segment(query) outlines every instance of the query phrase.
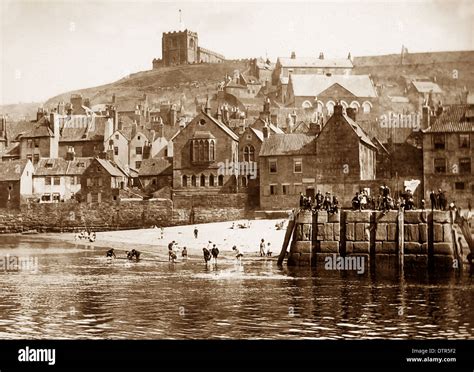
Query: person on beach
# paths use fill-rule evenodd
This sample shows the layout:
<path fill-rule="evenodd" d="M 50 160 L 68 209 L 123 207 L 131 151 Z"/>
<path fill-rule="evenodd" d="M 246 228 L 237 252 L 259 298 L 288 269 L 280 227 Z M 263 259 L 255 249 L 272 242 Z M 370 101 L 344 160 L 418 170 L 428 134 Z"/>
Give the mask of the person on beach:
<path fill-rule="evenodd" d="M 116 256 L 114 252 L 114 249 L 113 248 L 109 250 L 106 253 L 106 257 L 108 258 L 110 258 L 108 257 L 113 258 L 111 257 L 116 258 Z"/>
<path fill-rule="evenodd" d="M 184 246 L 181 253 L 182 257 L 182 258 L 187 260 L 187 255 L 188 257 L 187 250 L 186 246 Z"/>
<path fill-rule="evenodd" d="M 219 249 L 217 248 L 216 244 L 214 244 L 212 249 L 211 250 L 212 257 L 214 258 L 214 262 L 217 263 L 217 258 L 219 253 Z"/>
<path fill-rule="evenodd" d="M 210 251 L 206 248 L 203 248 L 203 255 L 206 265 L 211 259 L 211 255 Z"/>
<path fill-rule="evenodd" d="M 135 258 L 136 261 L 139 261 L 141 253 L 141 252 L 138 251 L 134 249 L 130 250 L 132 251 L 128 251 L 126 252 L 128 260 L 133 260 Z"/>
<path fill-rule="evenodd" d="M 198 237 L 198 230 L 196 226 L 194 229 L 194 236 L 196 240 Z"/>
<path fill-rule="evenodd" d="M 177 256 L 174 251 L 175 242 L 173 241 L 168 245 L 168 249 L 169 261 L 171 261 L 175 262 Z"/>
<path fill-rule="evenodd" d="M 163 239 L 164 233 L 164 229 L 165 228 L 161 227 L 161 234 L 160 239 Z"/>
<path fill-rule="evenodd" d="M 232 249 L 236 255 L 236 257 L 240 262 L 241 260 L 241 259 L 243 256 L 242 252 L 241 254 L 240 252 L 235 245 L 232 248 Z"/>
<path fill-rule="evenodd" d="M 267 244 L 267 250 L 266 255 L 267 257 L 271 257 L 272 255 L 271 247 L 271 243 L 269 241 Z"/>
<path fill-rule="evenodd" d="M 260 255 L 261 257 L 265 256 L 265 244 L 264 239 L 261 239 L 260 248 Z"/>

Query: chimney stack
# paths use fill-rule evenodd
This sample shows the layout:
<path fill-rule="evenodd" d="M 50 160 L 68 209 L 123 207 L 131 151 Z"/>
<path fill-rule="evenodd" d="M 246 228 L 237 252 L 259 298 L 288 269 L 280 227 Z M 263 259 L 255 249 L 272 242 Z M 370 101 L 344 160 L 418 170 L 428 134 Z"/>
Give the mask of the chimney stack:
<path fill-rule="evenodd" d="M 334 107 L 333 117 L 334 116 L 342 116 L 343 114 L 343 109 L 342 104 L 341 106 L 339 102 L 338 101 Z"/>
<path fill-rule="evenodd" d="M 222 112 L 220 106 L 218 106 L 217 111 L 217 119 L 218 121 L 222 121 Z"/>
<path fill-rule="evenodd" d="M 65 160 L 69 161 L 73 161 L 75 158 L 75 151 L 73 146 L 69 146 L 66 155 Z"/>
<path fill-rule="evenodd" d="M 322 52 L 320 52 L 319 57 L 320 60 L 324 60 L 324 53 Z"/>
<path fill-rule="evenodd" d="M 204 110 L 206 114 L 210 115 L 211 113 L 211 107 L 209 95 L 207 98 L 206 105 Z"/>
<path fill-rule="evenodd" d="M 430 124 L 430 120 L 431 112 L 430 107 L 429 107 L 425 105 L 425 106 L 422 107 L 422 129 L 426 129 L 429 128 Z"/>
<path fill-rule="evenodd" d="M 135 120 L 132 124 L 131 137 L 132 138 L 134 138 L 137 133 L 137 124 Z"/>
<path fill-rule="evenodd" d="M 264 139 L 265 139 L 269 138 L 270 134 L 270 130 L 266 122 L 265 125 L 262 129 L 262 131 Z"/>
<path fill-rule="evenodd" d="M 112 98 L 112 103 L 115 104 L 116 102 L 116 97 L 115 93 L 113 93 Z"/>
<path fill-rule="evenodd" d="M 159 117 L 158 128 L 158 137 L 163 138 L 164 138 L 164 125 L 163 121 L 161 117 Z"/>
<path fill-rule="evenodd" d="M 293 50 L 291 53 L 291 59 L 296 59 L 296 54 Z"/>

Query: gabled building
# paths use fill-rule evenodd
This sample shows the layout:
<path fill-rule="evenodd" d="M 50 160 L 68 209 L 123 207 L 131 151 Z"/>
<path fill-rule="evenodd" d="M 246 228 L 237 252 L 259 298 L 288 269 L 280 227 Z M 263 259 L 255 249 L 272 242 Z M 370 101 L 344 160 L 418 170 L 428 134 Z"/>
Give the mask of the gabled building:
<path fill-rule="evenodd" d="M 165 188 L 168 188 L 166 197 L 171 198 L 171 193 L 173 174 L 173 164 L 169 159 L 163 158 L 155 158 L 157 157 L 144 160 L 139 171 L 139 180 L 142 188 L 146 193 L 152 194 Z"/>
<path fill-rule="evenodd" d="M 173 138 L 173 192 L 198 192 L 207 193 L 236 192 L 238 187 L 236 175 L 229 169 L 225 169 L 225 164 L 236 164 L 239 160 L 239 137 L 223 123 L 211 116 L 210 107 L 200 113 L 184 128 Z"/>
<path fill-rule="evenodd" d="M 25 133 L 21 134 L 19 138 L 20 146 L 20 159 L 30 159 L 34 164 L 38 163 L 39 159 L 45 157 L 58 157 L 59 143 L 59 137 L 60 133 L 59 122 L 55 118 L 55 114 L 51 114 L 49 118 L 46 116 L 41 117 L 38 121 L 32 124 L 32 128 Z"/>
<path fill-rule="evenodd" d="M 287 95 L 282 99 L 286 106 L 299 107 L 306 109 L 312 109 L 325 117 L 331 116 L 334 111 L 334 107 L 338 101 L 342 106 L 344 110 L 350 107 L 356 110 L 360 116 L 365 114 L 369 114 L 377 103 L 377 93 L 374 84 L 368 75 L 332 75 L 308 74 L 292 74 L 289 79 Z"/>
<path fill-rule="evenodd" d="M 113 163 L 107 159 L 94 158 L 84 172 L 81 178 L 81 185 L 80 200 L 88 203 L 95 202 L 108 202 L 120 200 L 120 190 L 125 189 L 128 181 L 126 175 Z"/>
<path fill-rule="evenodd" d="M 0 208 L 19 208 L 25 198 L 33 196 L 33 182 L 32 180 L 34 169 L 32 162 L 28 159 L 22 159 L 20 160 L 15 160 L 1 163 L 0 168 Z"/>
<path fill-rule="evenodd" d="M 473 174 L 474 152 L 474 105 L 451 105 L 445 108 L 443 112 L 423 133 L 423 160 L 424 182 L 425 199 L 429 201 L 429 193 L 433 189 L 436 193 L 438 189 L 444 190 L 449 201 L 455 201 L 458 207 L 466 208 L 474 202 L 474 178 Z"/>

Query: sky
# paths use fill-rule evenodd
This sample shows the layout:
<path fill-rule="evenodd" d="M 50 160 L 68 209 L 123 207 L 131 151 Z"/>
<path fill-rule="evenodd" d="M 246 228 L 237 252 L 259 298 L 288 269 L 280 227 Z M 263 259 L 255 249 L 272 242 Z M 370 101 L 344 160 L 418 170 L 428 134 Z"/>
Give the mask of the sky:
<path fill-rule="evenodd" d="M 297 56 L 305 57 L 318 56 L 322 50 L 326 58 L 354 56 L 399 53 L 403 44 L 412 52 L 474 50 L 474 8 L 472 0 L 378 1 L 363 0 L 331 1 L 296 1 L 291 2 L 271 1 L 203 1 L 181 2 L 94 0 L 76 1 L 68 0 L 46 1 L 0 0 L 0 104 L 44 101 L 53 96 L 67 91 L 110 83 L 131 73 L 151 69 L 152 58 L 161 58 L 161 36 L 163 32 L 185 28 L 198 32 L 200 46 L 222 54 L 229 58 L 268 57 L 274 62 L 278 56 L 289 56 L 293 50 Z M 183 17 L 179 21 L 179 8 Z"/>

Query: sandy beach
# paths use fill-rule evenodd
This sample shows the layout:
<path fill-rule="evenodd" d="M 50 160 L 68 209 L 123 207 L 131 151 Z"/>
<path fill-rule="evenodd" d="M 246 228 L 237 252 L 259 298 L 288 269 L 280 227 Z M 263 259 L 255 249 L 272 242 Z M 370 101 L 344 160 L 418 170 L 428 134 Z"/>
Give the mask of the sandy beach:
<path fill-rule="evenodd" d="M 266 245 L 270 242 L 274 258 L 279 255 L 286 230 L 287 222 L 286 220 L 283 229 L 278 230 L 275 225 L 284 220 L 239 220 L 235 221 L 168 227 L 164 228 L 163 238 L 161 238 L 161 228 L 156 228 L 99 232 L 96 233 L 96 241 L 92 243 L 84 240 L 76 240 L 74 233 L 61 233 L 41 234 L 41 236 L 60 240 L 76 244 L 85 244 L 91 247 L 113 248 L 121 255 L 126 251 L 134 248 L 154 256 L 167 257 L 168 251 L 167 245 L 174 240 L 177 244 L 176 251 L 179 257 L 182 248 L 186 247 L 189 255 L 202 255 L 202 248 L 210 245 L 216 244 L 223 256 L 233 256 L 232 246 L 236 246 L 243 253 L 250 256 L 258 256 L 260 240 L 264 238 Z M 238 225 L 251 223 L 249 228 L 239 228 Z M 198 238 L 194 237 L 194 228 L 198 228 Z"/>

